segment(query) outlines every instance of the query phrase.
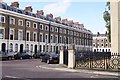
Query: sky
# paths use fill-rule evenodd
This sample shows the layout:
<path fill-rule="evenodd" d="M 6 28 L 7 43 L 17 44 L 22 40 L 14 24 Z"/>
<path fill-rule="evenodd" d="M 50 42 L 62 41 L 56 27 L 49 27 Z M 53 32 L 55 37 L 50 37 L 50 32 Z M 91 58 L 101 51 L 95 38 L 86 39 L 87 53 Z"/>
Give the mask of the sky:
<path fill-rule="evenodd" d="M 25 9 L 26 6 L 31 6 L 33 7 L 33 11 L 35 14 L 37 10 L 43 10 L 45 13 L 46 14 L 52 13 L 54 16 L 54 17 L 58 17 L 59 16 L 63 19 L 73 20 L 74 22 L 78 22 L 84 24 L 84 27 L 92 31 L 93 34 L 94 32 L 94 34 L 98 32 L 103 33 L 107 30 L 105 27 L 105 22 L 103 18 L 103 12 L 105 11 L 106 3 L 109 0 L 2 0 L 5 2 L 9 4 L 10 6 L 11 2 L 18 1 L 20 3 L 20 7 L 21 9 Z"/>

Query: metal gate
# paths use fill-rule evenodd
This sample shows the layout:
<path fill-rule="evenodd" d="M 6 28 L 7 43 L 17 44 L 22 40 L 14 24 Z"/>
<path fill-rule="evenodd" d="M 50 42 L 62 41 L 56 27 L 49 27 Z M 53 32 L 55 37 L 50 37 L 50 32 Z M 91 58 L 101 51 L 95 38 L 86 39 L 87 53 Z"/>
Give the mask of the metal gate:
<path fill-rule="evenodd" d="M 68 65 L 68 50 L 66 48 L 63 53 L 63 60 L 65 65 Z"/>

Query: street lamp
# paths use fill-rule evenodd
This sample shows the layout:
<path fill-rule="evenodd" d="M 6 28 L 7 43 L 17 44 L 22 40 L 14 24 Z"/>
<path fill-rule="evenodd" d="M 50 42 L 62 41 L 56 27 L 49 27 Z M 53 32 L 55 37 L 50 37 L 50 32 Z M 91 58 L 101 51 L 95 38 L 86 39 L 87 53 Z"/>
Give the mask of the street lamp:
<path fill-rule="evenodd" d="M 9 25 L 10 27 L 9 19 L 10 19 L 8 14 L 8 32 L 7 43 L 7 53 L 9 49 L 9 36 L 10 30 L 9 27 L 10 29 Z"/>

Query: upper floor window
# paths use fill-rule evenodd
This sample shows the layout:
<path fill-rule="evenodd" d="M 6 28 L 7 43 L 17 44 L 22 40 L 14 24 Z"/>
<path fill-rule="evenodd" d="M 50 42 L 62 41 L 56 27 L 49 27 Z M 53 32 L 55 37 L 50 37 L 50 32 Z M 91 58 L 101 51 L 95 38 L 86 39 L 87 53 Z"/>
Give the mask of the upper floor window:
<path fill-rule="evenodd" d="M 40 34 L 40 42 L 44 41 L 43 40 L 42 34 Z"/>
<path fill-rule="evenodd" d="M 37 34 L 35 32 L 33 35 L 33 40 L 34 42 L 37 41 Z"/>
<path fill-rule="evenodd" d="M 36 28 L 37 30 L 37 23 L 33 23 L 33 28 Z"/>
<path fill-rule="evenodd" d="M 30 32 L 27 32 L 26 35 L 26 40 L 29 41 L 30 41 Z"/>
<path fill-rule="evenodd" d="M 23 32 L 22 31 L 18 31 L 18 40 L 23 40 Z"/>
<path fill-rule="evenodd" d="M 4 37 L 4 29 L 0 29 L 0 39 L 3 39 Z"/>
<path fill-rule="evenodd" d="M 14 30 L 11 29 L 10 32 L 10 40 L 13 40 L 14 38 Z"/>
<path fill-rule="evenodd" d="M 0 22 L 5 23 L 5 16 L 1 15 L 0 16 Z"/>
<path fill-rule="evenodd" d="M 58 28 L 56 26 L 55 28 L 55 32 L 58 32 Z"/>
<path fill-rule="evenodd" d="M 62 37 L 60 35 L 60 40 L 59 40 L 61 44 L 62 42 Z"/>
<path fill-rule="evenodd" d="M 54 30 L 52 26 L 51 26 L 50 30 L 53 31 Z"/>
<path fill-rule="evenodd" d="M 26 27 L 30 27 L 30 21 L 26 21 Z"/>
<path fill-rule="evenodd" d="M 66 34 L 66 29 L 64 29 L 64 33 Z"/>
<path fill-rule="evenodd" d="M 10 24 L 15 24 L 15 18 L 10 17 Z"/>
<path fill-rule="evenodd" d="M 62 28 L 60 28 L 60 33 L 62 33 Z"/>
<path fill-rule="evenodd" d="M 48 30 L 48 26 L 46 24 L 45 29 L 47 32 Z"/>
<path fill-rule="evenodd" d="M 43 30 L 43 24 L 40 24 L 40 29 Z"/>
<path fill-rule="evenodd" d="M 53 42 L 53 35 L 51 35 L 51 42 Z"/>
<path fill-rule="evenodd" d="M 18 23 L 19 26 L 23 26 L 23 20 L 20 20 L 19 18 Z"/>

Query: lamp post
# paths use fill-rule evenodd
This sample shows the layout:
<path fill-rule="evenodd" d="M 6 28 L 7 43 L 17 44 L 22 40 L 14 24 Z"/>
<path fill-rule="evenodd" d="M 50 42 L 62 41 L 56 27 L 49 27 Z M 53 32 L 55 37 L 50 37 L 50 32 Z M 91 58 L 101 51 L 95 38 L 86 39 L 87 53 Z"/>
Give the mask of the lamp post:
<path fill-rule="evenodd" d="M 8 21 L 7 19 L 8 23 L 8 29 L 7 33 L 8 31 L 7 42 L 7 53 L 9 49 L 9 39 L 10 27 L 9 28 L 10 24 L 9 19 L 10 19 L 8 14 Z"/>
<path fill-rule="evenodd" d="M 51 46 L 51 29 L 50 31 L 51 27 L 51 23 L 50 21 L 48 27 L 49 25 L 49 33 L 48 38 L 49 48 L 48 52 L 52 51 L 51 50 L 50 48 Z"/>
<path fill-rule="evenodd" d="M 38 30 L 37 34 L 39 34 L 37 36 L 38 40 L 38 44 L 39 50 L 41 53 L 40 48 L 40 23 L 38 23 L 38 25 L 37 32 Z"/>

